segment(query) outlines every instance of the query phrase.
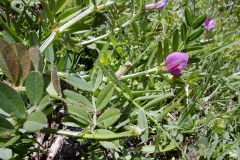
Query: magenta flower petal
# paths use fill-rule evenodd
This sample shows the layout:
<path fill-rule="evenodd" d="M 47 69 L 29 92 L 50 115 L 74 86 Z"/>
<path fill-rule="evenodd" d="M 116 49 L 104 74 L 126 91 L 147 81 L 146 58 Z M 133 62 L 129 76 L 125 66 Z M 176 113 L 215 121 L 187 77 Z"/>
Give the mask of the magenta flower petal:
<path fill-rule="evenodd" d="M 174 52 L 172 53 L 166 57 L 166 63 L 167 69 L 172 75 L 176 76 L 180 74 L 185 67 L 188 61 L 189 56 L 188 55 L 188 54 L 181 52 Z"/>
<path fill-rule="evenodd" d="M 204 21 L 204 26 L 207 31 L 208 31 L 214 28 L 216 24 L 216 20 L 214 19 L 211 20 L 210 18 L 206 18 L 205 23 Z"/>
<path fill-rule="evenodd" d="M 214 28 L 216 24 L 216 20 L 214 19 L 210 21 L 208 25 L 208 30 L 210 30 Z"/>
<path fill-rule="evenodd" d="M 166 6 L 167 2 L 167 0 L 163 0 L 159 1 L 159 2 L 155 4 L 155 9 L 160 10 L 161 10 Z"/>
<path fill-rule="evenodd" d="M 208 25 L 211 20 L 210 18 L 206 18 L 205 22 L 204 20 L 204 25 L 207 26 L 208 26 Z"/>

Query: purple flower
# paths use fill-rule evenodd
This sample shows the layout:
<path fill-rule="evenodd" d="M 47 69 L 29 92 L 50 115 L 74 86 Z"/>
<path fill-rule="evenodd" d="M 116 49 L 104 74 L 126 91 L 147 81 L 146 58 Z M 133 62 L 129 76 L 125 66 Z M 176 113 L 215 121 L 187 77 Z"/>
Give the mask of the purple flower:
<path fill-rule="evenodd" d="M 163 0 L 159 1 L 159 2 L 155 4 L 155 9 L 160 10 L 161 10 L 166 6 L 167 2 L 167 0 Z"/>
<path fill-rule="evenodd" d="M 166 6 L 167 2 L 167 0 L 161 0 L 157 3 L 149 4 L 144 6 L 143 8 L 144 10 L 148 10 L 152 9 L 161 10 Z"/>
<path fill-rule="evenodd" d="M 188 61 L 188 54 L 181 52 L 174 52 L 170 54 L 166 57 L 166 62 L 167 70 L 174 76 L 176 76 L 180 74 L 185 67 Z"/>
<path fill-rule="evenodd" d="M 208 31 L 214 28 L 216 24 L 216 20 L 214 19 L 211 20 L 210 18 L 206 18 L 205 23 L 204 21 L 204 26 L 207 31 Z"/>

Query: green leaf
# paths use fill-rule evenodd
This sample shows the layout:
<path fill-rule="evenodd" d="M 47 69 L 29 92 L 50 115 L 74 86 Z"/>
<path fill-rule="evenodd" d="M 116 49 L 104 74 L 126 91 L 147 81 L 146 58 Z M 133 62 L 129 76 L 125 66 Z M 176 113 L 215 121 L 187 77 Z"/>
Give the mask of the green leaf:
<path fill-rule="evenodd" d="M 28 37 L 30 44 L 30 46 L 38 46 L 39 44 L 39 39 L 37 35 L 36 31 L 29 31 L 28 33 Z"/>
<path fill-rule="evenodd" d="M 161 64 L 164 57 L 163 52 L 162 43 L 160 40 L 158 43 L 157 59 L 157 62 L 158 66 Z"/>
<path fill-rule="evenodd" d="M 202 27 L 201 29 L 200 29 L 189 36 L 188 36 L 186 40 L 187 42 L 188 43 L 198 38 L 203 34 L 204 30 Z"/>
<path fill-rule="evenodd" d="M 64 23 L 68 21 L 77 15 L 81 12 L 82 12 L 81 8 L 79 7 L 73 7 L 75 8 L 71 8 L 60 14 L 58 17 L 59 24 L 60 24 Z"/>
<path fill-rule="evenodd" d="M 40 50 L 38 46 L 32 46 L 29 50 L 29 55 L 35 70 L 36 71 L 37 71 L 41 72 L 42 68 L 42 64 L 43 60 L 42 59 L 42 55 Z"/>
<path fill-rule="evenodd" d="M 44 83 L 43 78 L 40 72 L 36 71 L 32 71 L 32 73 L 31 71 L 26 79 L 25 85 L 26 87 L 26 93 L 28 98 L 32 104 L 37 105 L 41 100 L 43 96 L 44 88 Z"/>
<path fill-rule="evenodd" d="M 27 120 L 24 124 L 23 126 L 24 128 L 25 129 L 30 132 L 34 132 L 42 129 L 45 125 L 47 121 L 45 120 L 47 120 L 45 114 L 41 112 L 37 111 L 39 112 L 34 112 L 29 115 Z"/>
<path fill-rule="evenodd" d="M 67 76 L 65 81 L 70 84 L 79 89 L 86 91 L 93 91 L 93 87 L 92 87 L 91 83 L 89 83 L 85 81 L 84 80 L 77 77 L 75 77 L 73 76 L 69 75 Z"/>
<path fill-rule="evenodd" d="M 9 121 L 4 118 L 0 116 L 0 137 L 4 137 L 3 138 L 11 135 L 14 131 L 14 127 Z"/>
<path fill-rule="evenodd" d="M 211 142 L 211 146 L 207 151 L 206 155 L 208 160 L 210 160 L 212 155 L 216 149 L 216 147 L 219 141 L 219 137 L 218 137 L 217 133 L 213 134 L 216 136 L 214 136 L 214 140 L 215 141 Z"/>
<path fill-rule="evenodd" d="M 64 125 L 68 126 L 82 128 L 80 127 L 85 128 L 86 128 L 89 123 L 85 124 L 80 122 L 81 120 L 82 122 L 82 120 L 75 117 L 74 118 L 70 117 L 65 117 L 63 118 L 61 123 Z"/>
<path fill-rule="evenodd" d="M 103 64 L 99 63 L 98 64 L 98 65 L 102 70 L 105 76 L 109 78 L 110 80 L 111 78 L 111 81 L 115 83 L 121 88 L 122 88 L 122 84 L 121 83 L 117 77 L 112 71 L 113 70 L 107 70 L 104 66 Z"/>
<path fill-rule="evenodd" d="M 0 40 L 0 67 L 6 76 L 12 81 L 14 85 L 17 83 L 19 74 L 19 63 L 18 56 L 16 52 L 12 46 L 8 44 L 5 40 Z"/>
<path fill-rule="evenodd" d="M 114 93 L 115 85 L 112 83 L 107 84 L 103 89 L 102 89 L 97 98 L 96 102 L 96 106 L 98 110 L 102 110 L 105 106 L 106 108 L 106 106 L 112 97 L 113 91 Z"/>
<path fill-rule="evenodd" d="M 98 67 L 96 68 L 95 68 L 94 72 L 92 74 L 91 78 L 91 82 L 93 87 L 93 91 L 94 91 L 98 88 L 102 81 L 103 73 L 102 75 L 102 70 Z"/>
<path fill-rule="evenodd" d="M 147 118 L 143 110 L 141 108 L 138 113 L 138 127 L 141 129 L 145 129 L 143 133 L 140 137 L 143 143 L 144 142 L 148 140 L 149 129 L 148 131 L 148 125 Z"/>
<path fill-rule="evenodd" d="M 123 57 L 124 54 L 122 49 L 115 39 L 114 38 L 114 37 L 110 35 L 110 37 L 109 35 L 110 40 L 115 48 L 115 49 L 120 56 L 121 57 Z"/>
<path fill-rule="evenodd" d="M 25 117 L 26 113 L 25 111 L 25 107 L 23 102 L 20 96 L 16 91 L 6 84 L 1 82 L 0 83 L 0 108 L 6 112 L 13 116 L 21 119 Z"/>
<path fill-rule="evenodd" d="M 198 139 L 197 144 L 199 147 L 199 148 L 203 149 L 203 151 L 207 149 L 208 145 L 208 139 L 205 137 L 202 136 Z"/>
<path fill-rule="evenodd" d="M 15 136 L 13 137 L 4 144 L 3 147 L 6 147 L 14 145 L 21 137 L 21 135 L 17 135 L 19 136 Z"/>
<path fill-rule="evenodd" d="M 168 93 L 164 95 L 160 95 L 156 98 L 152 100 L 142 107 L 145 109 L 146 109 L 161 101 L 165 99 L 173 96 L 173 94 L 169 93 Z"/>
<path fill-rule="evenodd" d="M 54 23 L 54 9 L 49 9 L 51 8 L 47 2 L 43 0 L 38 0 L 40 1 L 43 8 L 43 10 L 46 14 L 48 18 L 51 25 L 55 24 Z"/>
<path fill-rule="evenodd" d="M 185 22 L 182 22 L 181 27 L 181 37 L 182 41 L 185 41 L 187 37 L 187 27 Z"/>
<path fill-rule="evenodd" d="M 98 119 L 97 120 L 97 125 L 101 127 L 101 128 L 105 128 L 111 125 L 117 121 L 120 116 L 120 110 L 114 108 L 110 108 L 108 109 L 100 115 Z"/>
<path fill-rule="evenodd" d="M 61 12 L 71 1 L 72 0 L 58 0 L 56 6 L 56 13 L 54 14 L 57 14 Z"/>
<path fill-rule="evenodd" d="M 204 15 L 200 17 L 194 22 L 193 27 L 193 29 L 197 29 L 198 27 L 202 26 L 207 17 L 207 15 Z"/>
<path fill-rule="evenodd" d="M 0 148 L 0 158 L 4 160 L 9 160 L 12 156 L 12 150 L 7 148 Z"/>
<path fill-rule="evenodd" d="M 177 28 L 174 32 L 172 42 L 172 48 L 173 52 L 178 51 L 179 39 L 179 35 L 178 30 Z"/>
<path fill-rule="evenodd" d="M 43 111 L 47 106 L 50 102 L 50 97 L 51 96 L 47 95 L 46 96 L 45 95 L 39 103 L 36 110 L 39 111 Z"/>
<path fill-rule="evenodd" d="M 94 108 L 91 102 L 85 97 L 79 93 L 74 92 L 69 90 L 65 90 L 64 93 L 64 95 L 68 98 L 66 99 L 70 99 L 74 101 L 72 102 L 81 103 L 86 107 L 91 110 L 94 110 Z"/>
<path fill-rule="evenodd" d="M 88 113 L 85 109 L 78 107 L 80 106 L 71 105 L 67 105 L 67 111 L 71 116 L 73 118 L 83 124 L 84 124 L 88 125 L 90 122 L 90 118 Z"/>
<path fill-rule="evenodd" d="M 174 149 L 183 142 L 178 142 L 175 144 L 176 143 L 171 143 L 165 146 L 161 145 L 159 145 L 159 151 L 161 152 L 165 152 L 170 151 Z M 143 152 L 152 153 L 155 151 L 155 145 L 151 145 L 147 146 L 143 146 L 138 148 L 138 150 Z"/>
<path fill-rule="evenodd" d="M 46 61 L 51 62 L 49 63 L 54 64 L 54 53 L 55 55 L 52 43 L 46 48 L 45 53 L 45 55 Z"/>
<path fill-rule="evenodd" d="M 104 148 L 111 149 L 117 148 L 119 145 L 119 140 L 117 139 L 112 139 L 114 140 L 99 140 L 99 142 Z M 115 133 L 108 130 L 102 129 L 98 129 L 94 131 L 93 134 L 96 135 L 105 136 L 106 138 L 107 139 L 108 135 L 115 135 Z"/>
<path fill-rule="evenodd" d="M 203 49 L 203 46 L 191 46 L 193 47 L 188 47 L 181 50 L 181 52 L 185 52 L 185 53 L 190 51 L 194 51 Z"/>
<path fill-rule="evenodd" d="M 164 41 L 164 56 L 170 55 L 169 54 L 169 43 L 167 38 L 165 38 Z"/>
<path fill-rule="evenodd" d="M 185 19 L 188 26 L 191 27 L 193 25 L 193 21 L 192 16 L 188 8 L 186 6 L 185 10 L 184 15 L 185 13 Z"/>

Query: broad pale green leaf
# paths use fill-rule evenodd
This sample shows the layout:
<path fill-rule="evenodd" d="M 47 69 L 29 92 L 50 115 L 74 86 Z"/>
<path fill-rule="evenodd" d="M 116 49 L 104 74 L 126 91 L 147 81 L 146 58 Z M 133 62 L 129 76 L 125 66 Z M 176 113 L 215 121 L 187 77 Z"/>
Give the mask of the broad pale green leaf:
<path fill-rule="evenodd" d="M 0 158 L 4 160 L 9 160 L 12 156 L 12 150 L 7 148 L 0 148 Z"/>
<path fill-rule="evenodd" d="M 188 43 L 198 38 L 203 34 L 204 30 L 203 28 L 202 28 L 198 30 L 189 36 L 188 36 L 186 40 L 187 42 Z"/>
<path fill-rule="evenodd" d="M 90 116 L 86 110 L 81 108 L 77 106 L 71 105 L 67 105 L 67 112 L 71 115 L 72 115 L 71 117 L 80 122 L 84 124 L 89 124 L 90 122 Z"/>
<path fill-rule="evenodd" d="M 27 120 L 24 124 L 23 126 L 24 128 L 25 129 L 30 132 L 38 131 L 38 130 L 42 129 L 45 125 L 47 121 L 46 122 L 46 117 L 44 113 L 37 111 L 38 112 L 33 112 L 29 115 Z"/>
<path fill-rule="evenodd" d="M 85 97 L 79 93 L 74 92 L 69 90 L 65 90 L 64 93 L 64 95 L 68 98 L 66 99 L 70 99 L 72 100 L 76 103 L 80 103 L 84 105 L 86 107 L 91 110 L 94 110 L 94 108 L 91 102 Z"/>
<path fill-rule="evenodd" d="M 99 142 L 104 148 L 111 149 L 117 148 L 119 145 L 119 140 L 117 139 L 113 139 L 111 140 L 100 140 Z M 98 129 L 94 131 L 93 134 L 95 135 L 99 135 L 104 137 L 105 135 L 106 139 L 108 139 L 108 135 L 115 135 L 115 133 L 108 130 L 102 129 Z"/>
<path fill-rule="evenodd" d="M 146 115 L 145 115 L 143 110 L 141 109 L 140 108 L 138 115 L 138 127 L 141 129 L 145 129 L 143 133 L 140 137 L 143 142 L 147 141 L 148 139 L 148 135 L 149 133 L 148 128 L 148 124 Z"/>
<path fill-rule="evenodd" d="M 188 8 L 186 6 L 185 10 L 184 15 L 185 13 L 185 19 L 188 26 L 191 27 L 193 25 L 193 21 L 192 16 Z"/>
<path fill-rule="evenodd" d="M 60 13 L 72 0 L 58 0 L 56 6 L 56 14 Z"/>
<path fill-rule="evenodd" d="M 93 88 L 91 84 L 92 83 L 89 83 L 80 78 L 69 75 L 66 77 L 66 82 L 70 84 L 79 89 L 86 91 L 92 91 L 93 89 Z"/>
<path fill-rule="evenodd" d="M 177 28 L 174 32 L 172 42 L 172 50 L 173 52 L 178 51 L 179 39 L 179 35 L 178 30 Z"/>
<path fill-rule="evenodd" d="M 97 125 L 101 127 L 101 128 L 105 128 L 111 125 L 117 121 L 120 116 L 120 110 L 114 108 L 110 108 L 108 109 L 101 114 L 97 120 Z"/>
<path fill-rule="evenodd" d="M 68 126 L 82 128 L 80 127 L 85 128 L 86 128 L 89 123 L 83 124 L 85 123 L 81 123 L 82 119 L 79 119 L 75 117 L 74 118 L 72 117 L 64 117 L 62 121 L 62 124 Z"/>
<path fill-rule="evenodd" d="M 98 110 L 102 110 L 109 102 L 112 97 L 113 91 L 114 93 L 115 85 L 112 83 L 107 84 L 103 89 L 102 89 L 97 98 L 96 105 L 96 106 Z"/>
<path fill-rule="evenodd" d="M 28 37 L 30 44 L 30 46 L 38 46 L 39 44 L 39 39 L 37 34 L 36 31 L 29 31 L 28 33 Z"/>
<path fill-rule="evenodd" d="M 160 96 L 152 100 L 142 107 L 145 109 L 146 109 L 161 101 L 165 99 L 173 96 L 173 94 L 169 93 L 168 93 L 164 95 L 158 95 Z"/>
<path fill-rule="evenodd" d="M 47 106 L 50 102 L 50 97 L 51 96 L 47 95 L 46 96 L 45 95 L 39 103 L 36 110 L 39 111 L 43 111 Z"/>
<path fill-rule="evenodd" d="M 200 17 L 194 22 L 193 27 L 193 29 L 197 29 L 198 27 L 202 26 L 207 17 L 207 15 L 204 15 Z"/>
<path fill-rule="evenodd" d="M 16 51 L 13 46 L 8 44 L 5 40 L 0 40 L 0 67 L 1 69 L 8 78 L 12 81 L 14 85 L 17 83 L 19 74 L 19 63 L 18 56 L 16 52 Z"/>
<path fill-rule="evenodd" d="M 102 81 L 103 73 L 102 75 L 102 70 L 98 67 L 96 68 L 95 69 L 91 77 L 91 82 L 93 87 L 93 91 L 94 91 L 98 88 Z"/>
<path fill-rule="evenodd" d="M 8 136 L 14 132 L 14 127 L 9 121 L 4 118 L 0 116 L 0 137 L 4 137 L 3 138 Z"/>
<path fill-rule="evenodd" d="M 15 144 L 13 143 L 16 143 L 21 137 L 21 135 L 17 135 L 19 136 L 15 136 L 13 137 L 4 144 L 3 147 L 7 147 L 13 145 Z"/>
<path fill-rule="evenodd" d="M 208 146 L 208 139 L 205 137 L 202 136 L 198 139 L 197 144 L 198 146 L 203 149 L 206 150 Z"/>
<path fill-rule="evenodd" d="M 53 47 L 53 46 L 52 42 L 46 49 L 44 53 L 45 53 L 45 55 L 46 61 L 51 62 L 49 63 L 54 64 L 54 60 L 55 58 L 54 54 L 55 54 Z"/>
<path fill-rule="evenodd" d="M 0 108 L 9 114 L 13 116 L 21 119 L 25 117 L 26 113 L 25 111 L 25 107 L 23 102 L 20 96 L 16 91 L 6 84 L 1 82 L 0 83 Z"/>
<path fill-rule="evenodd" d="M 32 104 L 37 105 L 41 100 L 43 96 L 44 88 L 44 83 L 43 78 L 40 72 L 36 71 L 32 71 L 32 73 L 31 71 L 26 79 L 25 83 L 26 89 L 26 93 L 28 98 Z"/>

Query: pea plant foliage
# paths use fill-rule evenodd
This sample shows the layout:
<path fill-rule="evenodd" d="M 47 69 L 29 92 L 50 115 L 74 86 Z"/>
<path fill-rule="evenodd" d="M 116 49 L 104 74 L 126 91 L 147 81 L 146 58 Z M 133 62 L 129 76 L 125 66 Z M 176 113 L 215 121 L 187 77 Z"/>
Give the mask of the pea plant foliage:
<path fill-rule="evenodd" d="M 26 159 L 37 158 L 44 159 L 49 153 L 49 148 L 36 137 L 51 135 L 73 138 L 81 148 L 76 153 L 72 153 L 71 158 L 82 159 L 187 159 L 218 159 L 238 159 L 240 155 L 239 125 L 240 89 L 240 61 L 239 50 L 240 38 L 239 34 L 240 2 L 228 0 L 177 1 L 167 0 L 154 1 L 150 0 L 49 0 L 2 0 L 0 4 L 0 106 L 0 159 Z M 59 127 L 54 127 L 53 122 Z M 59 159 L 67 159 L 66 156 Z"/>

